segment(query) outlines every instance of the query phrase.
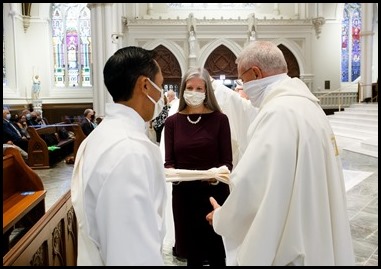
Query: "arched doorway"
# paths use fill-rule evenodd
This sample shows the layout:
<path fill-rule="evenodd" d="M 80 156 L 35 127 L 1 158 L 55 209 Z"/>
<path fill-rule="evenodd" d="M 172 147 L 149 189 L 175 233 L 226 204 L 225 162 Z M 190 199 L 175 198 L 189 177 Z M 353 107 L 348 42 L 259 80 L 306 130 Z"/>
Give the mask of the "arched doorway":
<path fill-rule="evenodd" d="M 220 45 L 210 54 L 205 63 L 204 68 L 207 69 L 211 76 L 215 79 L 220 79 L 220 75 L 224 75 L 226 81 L 225 85 L 229 87 L 233 86 L 232 84 L 233 80 L 237 78 L 237 67 L 235 63 L 236 57 L 232 51 L 224 45 Z"/>
<path fill-rule="evenodd" d="M 220 45 L 210 54 L 206 61 L 204 66 L 209 72 L 212 77 L 216 79 L 220 79 L 220 75 L 225 75 L 225 80 L 228 81 L 224 84 L 229 87 L 234 85 L 229 84 L 229 80 L 237 79 L 238 74 L 237 67 L 235 63 L 236 57 L 232 51 L 224 45 Z M 277 47 L 283 52 L 287 63 L 288 69 L 288 75 L 291 77 L 300 77 L 300 68 L 295 56 L 294 57 L 293 53 L 285 46 L 281 44 Z"/>
<path fill-rule="evenodd" d="M 296 77 L 300 78 L 300 71 L 298 63 L 295 56 L 293 54 L 287 47 L 279 43 L 278 48 L 282 51 L 287 63 L 288 71 L 288 75 L 291 77 Z"/>
<path fill-rule="evenodd" d="M 175 91 L 177 96 L 179 96 L 179 91 L 182 77 L 181 70 L 180 66 L 174 54 L 163 45 L 160 45 L 153 50 L 157 53 L 156 60 L 161 68 L 164 79 L 163 87 L 165 92 L 171 89 Z"/>

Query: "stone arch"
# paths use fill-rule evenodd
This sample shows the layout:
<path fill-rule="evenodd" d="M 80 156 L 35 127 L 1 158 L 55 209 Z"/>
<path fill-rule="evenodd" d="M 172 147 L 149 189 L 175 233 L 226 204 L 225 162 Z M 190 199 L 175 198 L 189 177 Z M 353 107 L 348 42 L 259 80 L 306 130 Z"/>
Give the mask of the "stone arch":
<path fill-rule="evenodd" d="M 225 75 L 225 79 L 229 79 L 233 80 L 237 78 L 237 67 L 235 63 L 236 55 L 228 48 L 224 45 L 221 45 L 216 48 L 212 52 L 208 57 L 205 62 L 204 66 L 209 72 L 211 76 L 217 79 L 221 74 Z"/>
<path fill-rule="evenodd" d="M 178 96 L 181 83 L 182 74 L 183 74 L 178 60 L 171 50 L 164 45 L 160 44 L 155 47 L 145 48 L 148 49 L 154 50 L 158 53 L 156 59 L 161 69 L 164 79 L 163 83 L 163 87 L 165 92 L 171 89 L 175 91 Z"/>
<path fill-rule="evenodd" d="M 283 39 L 278 39 L 273 41 L 277 46 L 282 45 L 291 53 L 293 57 L 290 59 L 297 62 L 293 64 L 297 64 L 299 68 L 299 77 L 300 75 L 301 74 L 305 74 L 306 70 L 305 72 L 306 67 L 305 62 L 303 55 L 303 53 L 299 46 L 294 42 L 289 40 Z M 292 58 L 294 57 L 295 59 L 293 60 Z"/>
<path fill-rule="evenodd" d="M 184 49 L 174 42 L 163 39 L 158 39 L 145 43 L 142 47 L 146 49 L 152 50 L 161 45 L 162 45 L 168 49 L 175 57 L 181 69 L 181 74 L 184 74 L 188 68 L 185 56 Z"/>
<path fill-rule="evenodd" d="M 238 44 L 237 43 L 230 40 L 228 39 L 222 38 L 220 39 L 214 40 L 214 41 L 204 46 L 200 51 L 198 62 L 198 66 L 204 67 L 205 63 L 207 60 L 210 54 L 218 47 L 222 45 L 229 49 L 236 57 L 242 49 L 242 47 Z"/>

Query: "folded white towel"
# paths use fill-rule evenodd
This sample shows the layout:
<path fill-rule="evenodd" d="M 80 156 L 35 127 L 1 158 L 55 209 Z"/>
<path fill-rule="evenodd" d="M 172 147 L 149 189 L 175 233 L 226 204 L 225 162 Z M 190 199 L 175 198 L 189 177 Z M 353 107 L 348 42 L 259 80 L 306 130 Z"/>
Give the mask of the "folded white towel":
<path fill-rule="evenodd" d="M 213 178 L 224 183 L 229 184 L 229 180 L 230 170 L 225 165 L 220 167 L 216 167 L 206 170 L 195 170 L 181 169 L 165 168 L 166 182 L 186 181 L 203 180 L 207 179 L 211 179 Z"/>

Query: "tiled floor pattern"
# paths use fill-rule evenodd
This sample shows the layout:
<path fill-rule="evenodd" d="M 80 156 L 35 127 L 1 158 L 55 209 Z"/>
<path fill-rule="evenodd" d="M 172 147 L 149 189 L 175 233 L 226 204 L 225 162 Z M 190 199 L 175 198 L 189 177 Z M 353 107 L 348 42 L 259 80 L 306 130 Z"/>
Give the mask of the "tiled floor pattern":
<path fill-rule="evenodd" d="M 368 266 L 378 265 L 378 158 L 371 157 L 364 155 L 342 150 L 341 154 L 347 189 L 348 209 L 354 246 L 354 250 L 356 257 L 356 265 L 361 266 L 365 265 Z M 51 169 L 35 170 L 41 177 L 47 190 L 46 205 L 48 210 L 70 187 L 70 182 L 73 165 L 66 164 L 65 162 L 61 162 Z M 163 254 L 166 265 L 173 266 L 185 266 L 187 262 L 176 259 L 172 254 L 172 245 L 167 243 L 164 246 Z"/>

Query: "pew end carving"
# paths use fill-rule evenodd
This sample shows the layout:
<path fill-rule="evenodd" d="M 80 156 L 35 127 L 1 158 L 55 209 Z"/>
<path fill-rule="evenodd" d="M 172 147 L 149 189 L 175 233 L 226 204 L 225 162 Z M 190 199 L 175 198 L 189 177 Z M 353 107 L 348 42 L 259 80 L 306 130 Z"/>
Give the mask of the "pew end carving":
<path fill-rule="evenodd" d="M 9 251 L 12 247 L 45 213 L 45 200 L 46 192 L 41 179 L 25 162 L 21 155 L 19 150 L 15 148 L 6 148 L 3 153 L 3 240 L 2 249 L 3 255 Z"/>

